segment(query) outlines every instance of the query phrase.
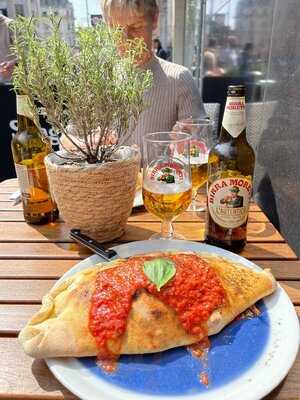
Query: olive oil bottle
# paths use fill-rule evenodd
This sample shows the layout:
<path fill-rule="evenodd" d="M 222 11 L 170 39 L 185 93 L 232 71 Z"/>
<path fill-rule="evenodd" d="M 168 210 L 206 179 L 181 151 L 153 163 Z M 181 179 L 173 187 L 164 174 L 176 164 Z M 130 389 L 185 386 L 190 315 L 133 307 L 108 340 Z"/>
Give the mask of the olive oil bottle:
<path fill-rule="evenodd" d="M 25 221 L 30 224 L 42 224 L 52 222 L 56 220 L 58 216 L 58 212 L 57 207 L 50 193 L 46 170 L 44 163 L 44 159 L 51 151 L 51 146 L 47 139 L 40 134 L 39 122 L 35 120 L 34 114 L 32 111 L 32 106 L 29 97 L 25 95 L 17 95 L 17 107 L 18 129 L 17 133 L 13 135 L 11 144 L 14 161 L 22 198 Z"/>

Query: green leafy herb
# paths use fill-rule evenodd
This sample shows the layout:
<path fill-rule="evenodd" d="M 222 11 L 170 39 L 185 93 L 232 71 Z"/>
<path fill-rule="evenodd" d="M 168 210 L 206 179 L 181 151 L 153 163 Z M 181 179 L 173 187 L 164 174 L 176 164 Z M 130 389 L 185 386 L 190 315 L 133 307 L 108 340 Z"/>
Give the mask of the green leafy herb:
<path fill-rule="evenodd" d="M 75 48 L 61 37 L 62 19 L 52 15 L 48 18 L 19 17 L 10 25 L 14 39 L 12 51 L 18 62 L 14 70 L 13 79 L 14 88 L 19 93 L 28 95 L 32 104 L 35 118 L 40 114 L 47 117 L 48 122 L 66 141 L 69 156 L 72 160 L 92 163 L 102 163 L 113 160 L 118 149 L 129 141 L 132 136 L 140 114 L 147 106 L 144 96 L 145 91 L 151 87 L 153 80 L 152 71 L 136 67 L 136 62 L 147 49 L 145 42 L 140 38 L 124 41 L 124 33 L 122 29 L 109 27 L 105 24 L 99 24 L 95 27 L 79 28 L 76 33 Z M 39 35 L 40 23 L 49 27 L 49 35 Z M 120 55 L 120 42 L 124 48 Z M 72 150 L 68 150 L 70 144 Z"/>
<path fill-rule="evenodd" d="M 176 273 L 176 269 L 174 263 L 168 259 L 158 258 L 153 260 L 144 262 L 144 266 L 143 268 L 144 272 L 151 282 L 152 282 L 156 285 L 158 292 Z"/>

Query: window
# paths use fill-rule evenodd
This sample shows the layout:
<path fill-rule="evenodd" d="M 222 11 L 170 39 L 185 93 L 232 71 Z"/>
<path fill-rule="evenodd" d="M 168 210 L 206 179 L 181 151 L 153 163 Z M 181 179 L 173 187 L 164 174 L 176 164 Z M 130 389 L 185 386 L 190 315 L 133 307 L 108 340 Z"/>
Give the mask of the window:
<path fill-rule="evenodd" d="M 24 7 L 24 5 L 22 4 L 16 4 L 15 6 L 15 10 L 17 17 L 18 15 L 22 16 L 25 16 Z"/>

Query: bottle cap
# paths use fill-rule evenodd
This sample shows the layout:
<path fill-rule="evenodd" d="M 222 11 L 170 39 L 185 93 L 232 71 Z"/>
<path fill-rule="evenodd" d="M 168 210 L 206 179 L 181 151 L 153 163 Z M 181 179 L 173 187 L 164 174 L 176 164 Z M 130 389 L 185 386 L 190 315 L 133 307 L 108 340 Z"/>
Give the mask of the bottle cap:
<path fill-rule="evenodd" d="M 245 86 L 243 85 L 229 85 L 228 88 L 227 95 L 230 96 L 242 97 L 245 96 Z"/>

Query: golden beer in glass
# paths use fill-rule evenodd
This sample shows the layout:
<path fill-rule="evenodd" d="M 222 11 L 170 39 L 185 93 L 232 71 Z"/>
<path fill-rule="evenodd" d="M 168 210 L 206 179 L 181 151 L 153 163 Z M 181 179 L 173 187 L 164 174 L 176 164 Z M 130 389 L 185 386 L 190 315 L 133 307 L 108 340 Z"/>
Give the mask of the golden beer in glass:
<path fill-rule="evenodd" d="M 208 165 L 208 157 L 210 148 L 214 145 L 212 123 L 208 118 L 204 119 L 195 119 L 189 118 L 176 123 L 176 130 L 191 134 L 190 155 L 190 160 L 192 184 L 193 191 L 192 192 L 192 204 L 190 210 L 193 211 L 205 211 L 206 195 L 206 189 Z M 200 196 L 202 201 L 198 204 L 196 200 L 201 187 L 203 189 Z"/>
<path fill-rule="evenodd" d="M 149 185 L 145 184 L 143 190 L 144 205 L 149 212 L 155 215 L 162 220 L 166 220 L 173 221 L 174 219 L 188 208 L 191 202 L 192 192 L 192 187 L 186 185 L 181 187 L 176 188 L 176 192 L 166 190 L 158 189 Z"/>
<path fill-rule="evenodd" d="M 206 184 L 207 180 L 207 169 L 208 163 L 203 163 L 205 164 L 191 164 L 191 171 L 192 183 L 193 191 L 197 192 L 199 188 Z"/>
<path fill-rule="evenodd" d="M 174 236 L 172 221 L 189 207 L 192 197 L 192 187 L 190 166 L 189 162 L 190 156 L 190 135 L 180 132 L 165 132 L 149 134 L 144 137 L 143 160 L 143 199 L 146 210 L 158 217 L 162 222 L 161 233 L 153 235 L 150 239 L 183 239 L 178 235 Z"/>

